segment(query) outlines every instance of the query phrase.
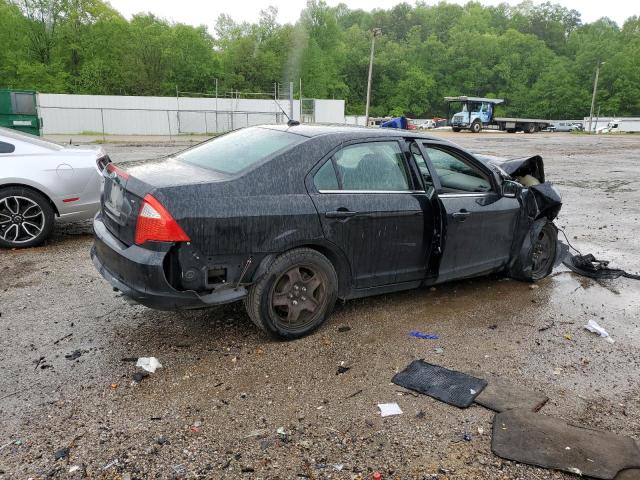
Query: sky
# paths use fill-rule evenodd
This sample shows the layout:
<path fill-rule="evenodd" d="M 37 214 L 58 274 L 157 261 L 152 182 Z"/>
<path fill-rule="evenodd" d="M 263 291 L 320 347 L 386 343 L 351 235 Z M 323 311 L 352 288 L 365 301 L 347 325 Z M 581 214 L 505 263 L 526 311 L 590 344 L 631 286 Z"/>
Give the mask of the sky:
<path fill-rule="evenodd" d="M 278 22 L 283 23 L 295 23 L 306 3 L 306 0 L 240 0 L 234 1 L 204 0 L 108 0 L 111 5 L 128 18 L 138 12 L 149 12 L 172 21 L 195 25 L 206 24 L 212 32 L 217 17 L 224 12 L 237 21 L 256 22 L 260 11 L 271 5 L 278 8 Z M 583 22 L 588 23 L 605 16 L 615 21 L 621 26 L 628 17 L 640 14 L 640 6 L 636 0 L 550 0 L 568 8 L 578 10 L 582 15 Z M 352 9 L 371 10 L 377 8 L 389 8 L 402 0 L 327 0 L 327 4 L 334 6 L 340 3 L 345 3 Z M 514 5 L 522 0 L 479 0 L 483 5 L 494 5 L 505 2 Z M 446 0 L 452 3 L 465 4 L 467 0 Z M 436 4 L 439 0 L 426 0 L 426 4 Z M 406 3 L 415 4 L 415 0 L 406 0 Z M 540 0 L 534 0 L 535 5 L 543 2 Z"/>

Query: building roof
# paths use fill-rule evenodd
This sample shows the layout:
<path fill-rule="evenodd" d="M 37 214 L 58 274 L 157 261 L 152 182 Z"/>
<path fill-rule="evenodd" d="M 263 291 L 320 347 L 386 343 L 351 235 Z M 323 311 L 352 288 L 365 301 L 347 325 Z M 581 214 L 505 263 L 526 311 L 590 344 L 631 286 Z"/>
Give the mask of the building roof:
<path fill-rule="evenodd" d="M 504 99 L 487 98 L 481 97 L 456 96 L 458 97 L 445 97 L 445 100 L 449 102 L 459 102 L 457 101 L 463 102 L 470 101 L 483 102 L 487 102 L 495 104 L 499 104 L 504 102 Z"/>

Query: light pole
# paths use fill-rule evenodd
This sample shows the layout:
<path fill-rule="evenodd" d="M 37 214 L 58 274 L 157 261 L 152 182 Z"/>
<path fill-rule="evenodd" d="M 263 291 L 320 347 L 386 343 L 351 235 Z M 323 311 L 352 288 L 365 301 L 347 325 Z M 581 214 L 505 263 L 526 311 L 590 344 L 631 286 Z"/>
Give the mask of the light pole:
<path fill-rule="evenodd" d="M 592 133 L 592 124 L 594 109 L 598 83 L 600 66 L 604 65 L 607 62 L 598 62 L 595 75 L 591 106 L 590 112 L 589 125 L 589 133 Z"/>
<path fill-rule="evenodd" d="M 372 31 L 371 46 L 369 67 L 368 74 L 367 93 L 366 97 L 365 118 L 365 126 L 368 126 L 369 118 L 369 111 L 371 92 L 372 76 L 372 72 L 374 55 L 375 37 L 381 35 L 382 31 L 380 28 L 374 28 Z"/>

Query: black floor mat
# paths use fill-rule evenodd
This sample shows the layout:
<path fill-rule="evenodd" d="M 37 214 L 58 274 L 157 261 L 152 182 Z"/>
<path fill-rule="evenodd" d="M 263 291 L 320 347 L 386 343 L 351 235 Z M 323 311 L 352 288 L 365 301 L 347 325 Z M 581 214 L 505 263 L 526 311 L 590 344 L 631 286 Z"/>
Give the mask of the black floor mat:
<path fill-rule="evenodd" d="M 487 384 L 486 380 L 479 379 L 466 374 L 427 363 L 422 360 L 415 360 L 404 370 L 393 377 L 392 382 L 400 386 L 425 394 L 449 404 L 462 408 L 468 407 Z"/>
<path fill-rule="evenodd" d="M 621 470 L 640 467 L 640 450 L 632 438 L 611 433 L 577 426 L 566 423 L 560 419 L 526 411 L 510 410 L 497 414 L 494 419 L 492 441 L 492 451 L 499 457 L 542 467 L 556 469 L 598 479 L 613 479 Z M 624 473 L 620 478 L 633 478 L 633 472 Z"/>

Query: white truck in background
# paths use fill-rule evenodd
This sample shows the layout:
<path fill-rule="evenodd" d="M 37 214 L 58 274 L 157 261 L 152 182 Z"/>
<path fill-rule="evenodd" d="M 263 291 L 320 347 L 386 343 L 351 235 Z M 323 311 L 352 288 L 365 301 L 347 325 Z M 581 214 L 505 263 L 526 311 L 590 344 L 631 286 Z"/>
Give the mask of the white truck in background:
<path fill-rule="evenodd" d="M 478 97 L 459 96 L 455 97 L 445 97 L 449 111 L 449 123 L 455 133 L 464 129 L 469 130 L 474 133 L 479 133 L 483 128 L 505 131 L 511 133 L 522 131 L 526 133 L 534 133 L 548 128 L 551 122 L 547 120 L 539 119 L 500 117 L 494 117 L 495 106 L 504 102 L 504 99 L 497 99 Z M 460 106 L 456 108 L 454 115 L 450 114 L 452 104 Z"/>

